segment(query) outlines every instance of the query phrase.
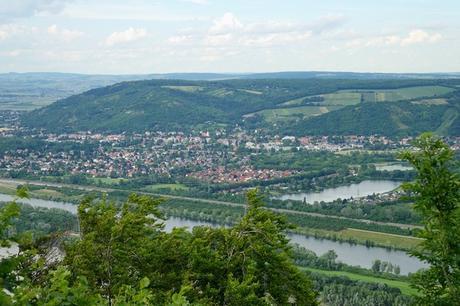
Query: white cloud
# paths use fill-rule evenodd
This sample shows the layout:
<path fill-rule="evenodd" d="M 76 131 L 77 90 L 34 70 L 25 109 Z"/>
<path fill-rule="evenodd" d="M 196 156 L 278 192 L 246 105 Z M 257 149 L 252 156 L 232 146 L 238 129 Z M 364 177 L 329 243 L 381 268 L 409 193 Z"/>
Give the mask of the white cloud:
<path fill-rule="evenodd" d="M 147 36 L 147 32 L 145 29 L 141 28 L 133 28 L 131 27 L 127 29 L 127 30 L 119 32 L 114 32 L 106 38 L 105 43 L 108 46 L 112 46 L 117 44 L 137 41 Z"/>
<path fill-rule="evenodd" d="M 59 38 L 67 42 L 73 41 L 74 40 L 84 35 L 84 33 L 79 31 L 66 29 L 64 28 L 60 28 L 56 25 L 52 25 L 47 28 L 48 35 L 49 34 Z"/>
<path fill-rule="evenodd" d="M 21 35 L 29 33 L 34 33 L 38 30 L 37 29 L 36 27 L 27 27 L 22 25 L 16 24 L 5 24 L 1 25 L 0 23 L 0 41 L 14 36 Z"/>
<path fill-rule="evenodd" d="M 241 46 L 262 47 L 278 45 L 291 42 L 298 42 L 303 41 L 311 37 L 312 32 L 307 25 L 288 22 L 268 21 L 264 22 L 243 24 L 233 13 L 225 13 L 222 17 L 215 19 L 207 34 L 204 39 L 204 44 L 207 46 L 221 47 L 226 46 L 230 47 L 235 46 Z"/>
<path fill-rule="evenodd" d="M 272 33 L 270 34 L 246 38 L 241 40 L 241 44 L 242 43 L 247 46 L 270 46 L 282 44 L 286 43 L 297 42 L 303 41 L 311 37 L 312 33 L 310 31 L 306 31 L 301 33 L 296 32 L 288 33 Z"/>
<path fill-rule="evenodd" d="M 6 31 L 0 30 L 0 41 L 6 39 L 8 37 L 8 33 Z"/>
<path fill-rule="evenodd" d="M 174 45 L 183 44 L 193 42 L 194 35 L 175 35 L 177 36 L 172 36 L 168 38 L 168 42 L 171 44 L 176 44 Z"/>
<path fill-rule="evenodd" d="M 241 30 L 243 28 L 243 24 L 231 13 L 226 12 L 221 18 L 215 19 L 212 26 L 209 30 L 210 33 L 213 34 L 217 35 L 222 34 L 226 34 L 230 32 Z"/>
<path fill-rule="evenodd" d="M 74 0 L 2 0 L 0 3 L 0 22 L 16 18 L 25 17 L 29 17 L 41 13 L 46 13 L 55 14 L 61 11 L 68 3 Z"/>
<path fill-rule="evenodd" d="M 421 43 L 434 43 L 438 41 L 442 38 L 442 35 L 438 33 L 431 33 L 431 34 L 425 31 L 418 29 L 417 29 L 410 32 L 407 37 L 401 39 L 401 40 L 400 44 L 403 46 Z"/>
<path fill-rule="evenodd" d="M 404 47 L 417 44 L 430 44 L 435 43 L 442 39 L 442 35 L 439 33 L 431 33 L 420 29 L 416 29 L 411 31 L 405 35 L 390 35 L 376 36 L 371 38 L 365 39 L 362 38 L 350 40 L 345 46 L 349 48 L 366 47 L 375 47 L 396 46 L 400 46 Z"/>

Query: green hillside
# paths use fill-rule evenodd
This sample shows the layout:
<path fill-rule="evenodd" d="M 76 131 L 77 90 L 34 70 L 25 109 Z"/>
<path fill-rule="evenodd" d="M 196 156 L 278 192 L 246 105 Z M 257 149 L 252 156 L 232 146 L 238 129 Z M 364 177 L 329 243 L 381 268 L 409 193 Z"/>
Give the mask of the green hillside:
<path fill-rule="evenodd" d="M 243 124 L 250 122 L 253 126 L 266 127 L 275 124 L 282 127 L 281 133 L 308 134 L 327 134 L 331 133 L 344 134 L 413 134 L 423 130 L 436 130 L 444 134 L 449 133 L 453 127 L 459 126 L 457 113 L 452 98 L 456 96 L 459 80 L 358 80 L 290 79 L 240 80 L 218 81 L 153 80 L 125 82 L 92 90 L 60 100 L 48 106 L 25 114 L 22 118 L 23 125 L 33 128 L 42 128 L 55 131 L 75 131 L 84 130 L 117 132 L 124 131 L 132 131 L 184 129 L 207 123 L 232 124 L 238 123 Z M 378 104 L 362 97 L 371 95 L 378 98 Z"/>
<path fill-rule="evenodd" d="M 301 135 L 307 134 L 330 135 L 348 135 L 352 134 L 367 135 L 377 134 L 390 136 L 397 135 L 415 135 L 427 131 L 437 131 L 443 134 L 451 134 L 452 125 L 457 119 L 457 109 L 450 105 L 423 105 L 406 102 L 395 103 L 393 102 L 382 102 L 378 103 L 363 103 L 359 105 L 351 106 L 319 116 L 310 118 L 309 120 L 299 122 L 286 128 L 285 133 Z"/>

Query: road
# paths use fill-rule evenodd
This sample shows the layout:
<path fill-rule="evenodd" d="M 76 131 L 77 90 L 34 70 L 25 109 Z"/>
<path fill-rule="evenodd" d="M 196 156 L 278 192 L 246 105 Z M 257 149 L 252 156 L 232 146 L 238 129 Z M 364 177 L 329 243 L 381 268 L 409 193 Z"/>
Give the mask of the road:
<path fill-rule="evenodd" d="M 84 191 L 96 191 L 108 193 L 108 192 L 121 191 L 125 191 L 129 192 L 129 190 L 97 187 L 93 186 L 70 184 L 66 184 L 38 181 L 23 180 L 17 179 L 5 179 L 1 178 L 0 183 L 6 183 L 19 185 L 23 185 L 27 184 L 32 185 L 48 187 L 60 188 L 64 187 Z M 299 211 L 276 208 L 267 208 L 277 213 L 290 214 L 303 215 L 315 217 L 328 218 L 355 221 L 369 224 L 384 225 L 398 227 L 404 229 L 418 229 L 422 228 L 421 226 L 408 224 L 393 223 L 373 221 L 374 220 L 348 218 L 348 217 L 328 215 L 317 213 Z M 244 207 L 244 204 L 215 200 L 199 198 L 161 194 L 149 192 L 137 191 L 132 191 L 141 194 L 170 199 L 175 199 L 192 201 L 218 205 L 222 205 L 236 207 Z"/>

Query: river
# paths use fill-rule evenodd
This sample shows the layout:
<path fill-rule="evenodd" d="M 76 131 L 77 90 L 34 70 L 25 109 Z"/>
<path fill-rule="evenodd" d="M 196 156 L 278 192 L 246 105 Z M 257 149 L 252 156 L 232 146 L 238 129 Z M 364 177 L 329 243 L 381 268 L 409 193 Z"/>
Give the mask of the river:
<path fill-rule="evenodd" d="M 323 191 L 317 192 L 300 193 L 292 194 L 287 194 L 277 197 L 277 199 L 284 200 L 293 200 L 302 201 L 305 199 L 307 203 L 313 204 L 313 203 L 322 201 L 329 202 L 339 199 L 344 199 L 364 197 L 369 195 L 389 192 L 399 187 L 401 183 L 399 182 L 388 180 L 366 180 L 359 183 L 350 184 L 350 185 L 324 189 Z"/>
<path fill-rule="evenodd" d="M 426 265 L 414 258 L 408 256 L 405 252 L 396 250 L 390 250 L 379 247 L 367 247 L 366 246 L 315 238 L 297 234 L 289 234 L 292 243 L 296 243 L 314 252 L 318 255 L 322 255 L 329 250 L 334 250 L 338 256 L 337 260 L 350 265 L 360 266 L 366 268 L 370 268 L 374 260 L 379 259 L 383 261 L 387 261 L 400 266 L 401 270 L 401 274 L 407 274 L 418 270 Z M 17 202 L 29 204 L 35 207 L 39 207 L 63 209 L 75 214 L 77 211 L 77 206 L 72 204 L 38 199 L 30 199 L 26 200 L 22 199 Z M 190 229 L 196 226 L 208 226 L 217 227 L 222 226 L 217 224 L 208 222 L 183 219 L 172 217 L 165 221 L 165 230 L 169 232 L 175 227 L 186 227 Z M 0 201 L 11 201 L 14 197 L 0 193 Z"/>

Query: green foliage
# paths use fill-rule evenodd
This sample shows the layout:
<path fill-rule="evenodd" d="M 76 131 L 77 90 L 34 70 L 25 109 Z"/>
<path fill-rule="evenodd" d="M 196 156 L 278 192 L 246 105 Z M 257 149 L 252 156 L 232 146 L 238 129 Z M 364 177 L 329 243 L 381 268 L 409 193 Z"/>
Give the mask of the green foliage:
<path fill-rule="evenodd" d="M 93 203 L 90 199 L 85 199 L 79 207 L 79 212 L 81 240 L 70 246 L 67 251 L 66 260 L 73 274 L 85 276 L 93 288 L 99 288 L 101 294 L 111 301 L 119 290 L 126 284 L 136 284 L 144 277 L 142 271 L 146 270 L 145 262 L 149 249 L 153 249 L 154 237 L 162 227 L 158 219 L 161 215 L 157 209 L 158 201 L 145 196 L 131 195 L 128 200 L 118 209 L 114 203 L 109 203 L 104 199 L 97 203 Z"/>
<path fill-rule="evenodd" d="M 402 157 L 409 161 L 418 172 L 415 182 L 406 184 L 404 188 L 412 193 L 415 201 L 414 208 L 421 215 L 424 228 L 418 235 L 425 239 L 419 248 L 411 253 L 420 259 L 429 263 L 431 267 L 416 274 L 413 279 L 413 284 L 423 295 L 418 302 L 424 305 L 455 305 L 460 299 L 460 241 L 459 237 L 460 229 L 460 181 L 458 175 L 452 171 L 454 152 L 440 139 L 428 134 L 424 134 L 417 139 L 414 144 L 417 150 L 413 152 L 405 152 Z"/>
<path fill-rule="evenodd" d="M 154 129 L 163 130 L 186 129 L 210 122 L 228 124 L 244 122 L 249 125 L 263 126 L 272 125 L 263 120 L 263 116 L 257 114 L 243 119 L 244 115 L 252 114 L 266 110 L 274 110 L 276 116 L 291 118 L 299 122 L 285 127 L 288 132 L 320 134 L 325 131 L 337 130 L 338 133 L 348 133 L 352 128 L 352 134 L 361 133 L 408 133 L 406 125 L 417 130 L 440 126 L 439 114 L 451 106 L 435 106 L 393 102 L 389 104 L 379 103 L 384 106 L 372 106 L 373 103 L 362 103 L 304 121 L 304 117 L 335 109 L 340 106 L 308 107 L 301 110 L 305 115 L 299 115 L 299 109 L 275 110 L 283 103 L 308 97 L 332 93 L 348 89 L 364 90 L 395 89 L 418 86 L 448 86 L 456 84 L 456 80 L 365 80 L 289 79 L 266 79 L 264 80 L 231 80 L 215 82 L 173 80 L 153 80 L 121 83 L 88 91 L 62 100 L 24 115 L 22 121 L 26 126 L 64 131 L 87 130 L 110 131 L 141 131 Z M 382 116 L 390 113 L 397 117 L 386 124 Z M 333 120 L 342 118 L 338 126 Z"/>
<path fill-rule="evenodd" d="M 13 202 L 3 206 L 0 210 L 0 234 L 1 244 L 4 245 L 9 245 L 8 240 L 10 237 L 8 231 L 12 226 L 13 222 L 13 218 L 19 216 L 20 210 L 19 206 L 14 202 Z"/>
<path fill-rule="evenodd" d="M 338 276 L 332 277 L 317 273 L 312 273 L 311 276 L 314 280 L 316 285 L 316 289 L 321 292 L 321 300 L 325 305 L 338 306 L 348 305 L 351 306 L 372 305 L 387 306 L 401 306 L 412 305 L 413 299 L 406 295 L 402 295 L 400 290 L 380 283 L 369 283 L 361 281 L 353 281 L 346 277 L 342 276 Z"/>
<path fill-rule="evenodd" d="M 372 135 L 377 134 L 391 136 L 395 136 L 416 135 L 426 131 L 431 131 L 435 130 L 443 124 L 443 117 L 445 113 L 455 111 L 454 107 L 450 105 L 426 105 L 414 104 L 410 102 L 381 102 L 377 103 L 363 103 L 347 107 L 288 126 L 279 128 L 286 133 L 297 135 L 313 134 L 320 135 Z"/>
<path fill-rule="evenodd" d="M 263 201 L 254 190 L 248 193 L 248 204 L 246 213 L 239 223 L 229 229 L 218 229 L 200 228 L 194 229 L 191 245 L 191 270 L 187 277 L 189 283 L 193 284 L 192 289 L 187 295 L 192 302 L 196 301 L 221 305 L 250 305 L 283 304 L 296 303 L 300 305 L 315 305 L 315 295 L 311 288 L 309 280 L 294 266 L 289 257 L 288 240 L 284 233 L 290 227 L 285 218 L 263 208 Z"/>
<path fill-rule="evenodd" d="M 14 296 L 12 299 L 13 305 L 45 305 L 50 306 L 73 305 L 104 305 L 104 299 L 99 295 L 92 292 L 87 281 L 84 277 L 79 277 L 71 283 L 71 272 L 61 266 L 56 270 L 51 273 L 51 277 L 48 284 L 40 286 L 32 286 L 26 283 L 16 289 Z"/>

